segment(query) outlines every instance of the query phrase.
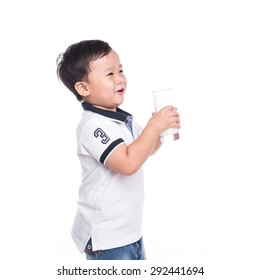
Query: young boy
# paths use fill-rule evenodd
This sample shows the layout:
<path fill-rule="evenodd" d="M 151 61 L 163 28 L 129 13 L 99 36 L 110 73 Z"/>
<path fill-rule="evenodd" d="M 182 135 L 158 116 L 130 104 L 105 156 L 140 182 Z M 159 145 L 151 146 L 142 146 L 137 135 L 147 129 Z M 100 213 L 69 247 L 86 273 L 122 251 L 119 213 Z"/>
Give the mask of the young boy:
<path fill-rule="evenodd" d="M 173 127 L 180 128 L 180 122 L 179 115 L 173 106 L 167 106 L 157 113 L 153 113 L 146 126 L 143 130 L 134 121 L 132 115 L 117 107 L 123 103 L 127 84 L 119 56 L 106 42 L 99 40 L 86 40 L 69 46 L 65 52 L 58 57 L 57 72 L 59 78 L 81 103 L 84 109 L 82 118 L 77 129 L 77 152 L 82 168 L 82 183 L 79 190 L 78 208 L 72 231 L 72 237 L 81 253 L 85 252 L 87 259 L 96 260 L 145 260 L 145 253 L 142 238 L 143 182 L 143 175 L 142 166 L 149 156 L 154 153 L 161 146 L 159 134 L 165 129 Z"/>

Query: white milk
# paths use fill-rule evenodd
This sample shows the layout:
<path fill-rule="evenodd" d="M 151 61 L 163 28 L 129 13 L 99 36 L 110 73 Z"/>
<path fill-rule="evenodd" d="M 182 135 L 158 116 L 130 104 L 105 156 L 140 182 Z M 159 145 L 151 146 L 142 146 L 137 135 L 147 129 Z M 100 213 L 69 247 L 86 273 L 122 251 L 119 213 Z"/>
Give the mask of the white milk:
<path fill-rule="evenodd" d="M 161 89 L 163 90 L 158 90 L 151 92 L 153 93 L 153 97 L 155 110 L 156 112 L 160 111 L 163 107 L 170 105 L 174 105 L 174 94 L 172 90 L 173 89 Z M 164 141 L 166 139 L 168 140 L 173 138 L 173 140 L 178 140 L 179 138 L 178 128 L 170 128 L 165 130 L 160 134 L 161 138 L 161 141 Z"/>

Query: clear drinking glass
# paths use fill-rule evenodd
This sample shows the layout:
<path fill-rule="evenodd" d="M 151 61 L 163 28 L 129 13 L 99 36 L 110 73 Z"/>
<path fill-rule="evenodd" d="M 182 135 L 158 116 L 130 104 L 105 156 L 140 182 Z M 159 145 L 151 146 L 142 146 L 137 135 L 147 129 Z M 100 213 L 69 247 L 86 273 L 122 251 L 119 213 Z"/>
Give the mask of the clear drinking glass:
<path fill-rule="evenodd" d="M 174 94 L 172 89 L 171 88 L 169 89 L 163 89 L 152 91 L 154 104 L 155 110 L 156 112 L 160 111 L 163 107 L 174 104 Z M 170 136 L 174 137 L 173 138 L 173 140 L 178 140 L 179 138 L 178 128 L 170 128 L 165 130 L 160 134 L 162 142 L 167 139 L 167 140 L 171 138 Z"/>

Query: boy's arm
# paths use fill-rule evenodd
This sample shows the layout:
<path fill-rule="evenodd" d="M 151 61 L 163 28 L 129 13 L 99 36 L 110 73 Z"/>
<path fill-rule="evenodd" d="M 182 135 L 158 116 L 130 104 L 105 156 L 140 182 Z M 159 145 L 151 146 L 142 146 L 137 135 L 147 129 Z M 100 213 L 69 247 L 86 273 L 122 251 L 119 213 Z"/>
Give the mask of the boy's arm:
<path fill-rule="evenodd" d="M 161 110 L 157 113 L 154 113 L 152 118 L 151 118 L 141 134 L 136 140 L 128 146 L 125 143 L 116 148 L 108 158 L 105 164 L 111 169 L 124 175 L 131 175 L 135 173 L 143 164 L 158 144 L 159 133 L 168 128 L 175 127 L 179 128 L 179 115 L 172 106 L 167 106 Z"/>
<path fill-rule="evenodd" d="M 162 144 L 160 137 L 161 136 L 159 136 L 153 150 L 151 153 L 151 155 L 153 155 L 158 151 Z"/>

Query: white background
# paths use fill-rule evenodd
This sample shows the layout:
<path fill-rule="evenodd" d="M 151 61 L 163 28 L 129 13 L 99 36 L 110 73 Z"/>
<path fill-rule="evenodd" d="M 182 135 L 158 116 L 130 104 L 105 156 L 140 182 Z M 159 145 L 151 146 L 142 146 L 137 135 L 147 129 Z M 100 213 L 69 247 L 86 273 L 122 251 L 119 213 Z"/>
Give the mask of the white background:
<path fill-rule="evenodd" d="M 151 261 L 164 260 L 189 264 L 198 263 L 210 266 L 212 270 L 206 279 L 218 279 L 217 274 L 221 275 L 221 279 L 259 279 L 259 273 L 256 269 L 259 264 L 259 170 L 260 144 L 259 129 L 260 114 L 259 109 L 260 25 L 258 1 L 184 1 L 121 1 L 117 0 L 103 1 L 25 1 L 0 2 L 1 42 L 0 46 L 1 98 L 0 106 L 1 140 L 0 150 L 1 172 L 0 206 L 1 214 L 1 255 L 9 268 L 21 265 L 21 261 L 29 263 L 33 261 L 59 263 L 81 261 L 85 257 L 79 254 L 70 236 L 71 227 L 76 208 L 77 195 L 80 182 L 80 168 L 76 153 L 75 128 L 81 116 L 82 109 L 79 102 L 56 78 L 56 57 L 72 43 L 86 39 L 101 39 L 107 41 L 119 53 L 128 81 L 128 88 L 125 102 L 121 108 L 131 112 L 139 123 L 144 127 L 153 110 L 151 89 L 172 87 L 176 94 L 176 105 L 181 115 L 182 124 L 179 141 L 165 144 L 158 153 L 145 164 L 146 192 L 144 226 L 144 238 L 148 257 Z"/>

